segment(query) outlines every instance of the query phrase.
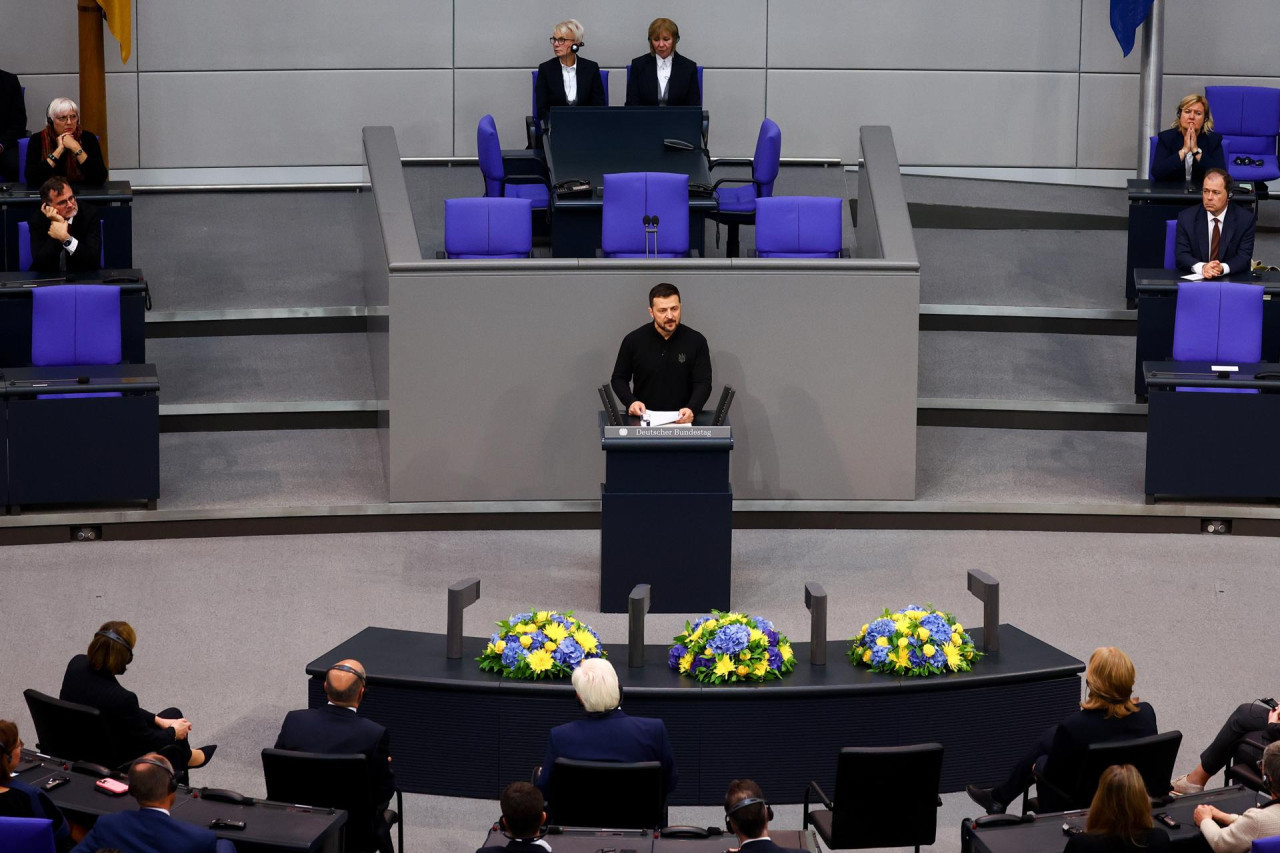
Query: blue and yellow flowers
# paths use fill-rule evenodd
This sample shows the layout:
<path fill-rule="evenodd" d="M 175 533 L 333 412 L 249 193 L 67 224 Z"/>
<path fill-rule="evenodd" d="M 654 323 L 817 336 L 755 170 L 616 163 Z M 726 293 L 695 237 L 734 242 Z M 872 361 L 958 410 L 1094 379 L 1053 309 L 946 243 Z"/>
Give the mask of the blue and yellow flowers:
<path fill-rule="evenodd" d="M 532 611 L 513 615 L 509 620 L 499 622 L 484 651 L 478 659 L 481 670 L 499 672 L 505 677 L 529 679 L 566 677 L 585 659 L 605 656 L 598 634 L 590 627 L 573 616 L 572 612 Z"/>
<path fill-rule="evenodd" d="M 668 655 L 668 665 L 672 669 L 703 682 L 716 683 L 748 681 L 755 682 L 777 679 L 795 668 L 794 655 L 787 637 L 779 634 L 768 619 L 743 614 L 712 611 L 691 624 L 687 622 L 684 632 L 676 636 Z"/>
<path fill-rule="evenodd" d="M 863 664 L 879 672 L 901 675 L 926 676 L 948 672 L 969 671 L 976 660 L 981 657 L 969 635 L 952 614 L 934 609 L 930 604 L 923 607 L 912 605 L 892 613 L 886 608 L 880 617 L 866 624 L 852 640 L 848 656 L 854 665 Z"/>

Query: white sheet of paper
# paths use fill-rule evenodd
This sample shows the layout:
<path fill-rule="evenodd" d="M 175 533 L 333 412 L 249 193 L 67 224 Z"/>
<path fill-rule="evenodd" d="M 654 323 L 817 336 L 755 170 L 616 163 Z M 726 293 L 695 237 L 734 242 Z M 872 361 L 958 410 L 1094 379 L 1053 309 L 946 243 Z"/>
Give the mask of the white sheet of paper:
<path fill-rule="evenodd" d="M 648 426 L 660 426 L 673 423 L 679 419 L 680 415 L 679 411 L 663 411 L 647 410 L 643 418 Z"/>
<path fill-rule="evenodd" d="M 1193 273 L 1181 277 L 1182 280 L 1193 281 L 1203 281 L 1204 277 L 1199 274 Z"/>

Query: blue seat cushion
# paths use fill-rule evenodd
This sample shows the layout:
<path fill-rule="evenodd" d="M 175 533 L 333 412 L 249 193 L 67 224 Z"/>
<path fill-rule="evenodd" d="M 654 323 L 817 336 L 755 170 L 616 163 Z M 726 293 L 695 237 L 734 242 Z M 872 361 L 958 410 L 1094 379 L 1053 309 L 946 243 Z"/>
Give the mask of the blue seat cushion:
<path fill-rule="evenodd" d="M 720 212 L 732 212 L 753 213 L 756 208 L 756 188 L 752 183 L 740 185 L 723 185 L 715 191 Z"/>
<path fill-rule="evenodd" d="M 509 182 L 505 184 L 504 196 L 510 198 L 521 198 L 530 200 L 535 208 L 546 208 L 549 203 L 549 190 L 544 184 L 532 183 L 525 184 Z"/>

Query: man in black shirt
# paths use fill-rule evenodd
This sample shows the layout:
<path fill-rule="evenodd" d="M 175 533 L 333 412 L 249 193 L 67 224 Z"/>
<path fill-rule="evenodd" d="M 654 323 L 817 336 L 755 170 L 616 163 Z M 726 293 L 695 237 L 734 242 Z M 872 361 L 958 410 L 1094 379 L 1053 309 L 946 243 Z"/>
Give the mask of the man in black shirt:
<path fill-rule="evenodd" d="M 701 410 L 711 394 L 712 372 L 707 341 L 701 333 L 681 324 L 681 301 L 678 289 L 670 283 L 659 283 L 649 292 L 649 314 L 653 321 L 629 333 L 622 342 L 612 376 L 611 384 L 614 392 L 627 408 L 628 415 L 642 416 L 650 409 L 657 411 L 679 411 L 679 424 L 691 423 L 695 413 Z"/>

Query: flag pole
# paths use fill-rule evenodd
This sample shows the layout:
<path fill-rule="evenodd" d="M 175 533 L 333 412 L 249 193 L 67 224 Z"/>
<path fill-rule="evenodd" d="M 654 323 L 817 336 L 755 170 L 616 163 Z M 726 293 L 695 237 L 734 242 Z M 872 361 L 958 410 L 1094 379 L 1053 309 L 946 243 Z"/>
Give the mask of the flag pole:
<path fill-rule="evenodd" d="M 103 25 L 102 10 L 94 0 L 77 0 L 79 40 L 79 87 L 80 127 L 90 129 L 98 138 L 102 152 L 104 163 L 109 166 L 108 145 L 108 127 L 106 106 Z"/>
<path fill-rule="evenodd" d="M 1149 178 L 1149 138 L 1159 133 L 1161 103 L 1162 99 L 1164 7 L 1164 0 L 1153 0 L 1142 28 L 1141 41 L 1140 112 L 1136 173 L 1139 178 Z"/>

